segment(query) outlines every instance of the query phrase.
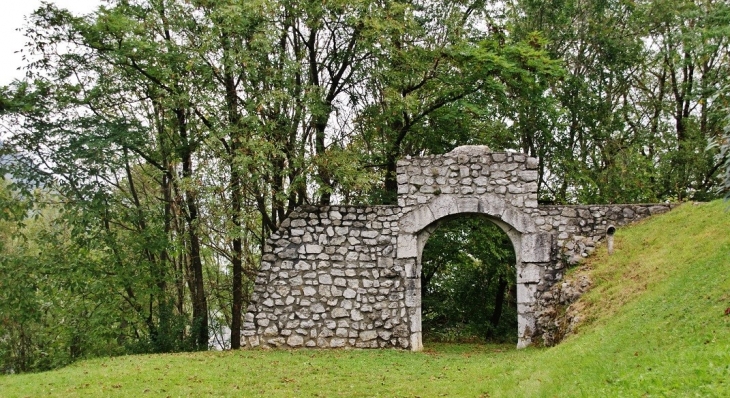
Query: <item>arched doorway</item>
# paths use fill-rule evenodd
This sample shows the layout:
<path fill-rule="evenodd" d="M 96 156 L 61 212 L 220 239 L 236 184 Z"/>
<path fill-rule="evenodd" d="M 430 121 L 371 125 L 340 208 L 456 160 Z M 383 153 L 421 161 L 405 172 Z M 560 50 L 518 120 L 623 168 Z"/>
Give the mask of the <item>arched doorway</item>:
<path fill-rule="evenodd" d="M 420 232 L 426 242 L 420 254 L 421 272 L 421 308 L 422 330 L 424 342 L 440 341 L 451 342 L 517 342 L 516 252 L 513 243 L 507 234 L 486 216 L 475 212 L 442 218 Z"/>
<path fill-rule="evenodd" d="M 535 332 L 535 316 L 534 312 L 537 289 L 551 257 L 552 239 L 551 235 L 539 232 L 530 215 L 513 206 L 497 195 L 485 194 L 477 198 L 456 197 L 451 195 L 440 195 L 429 202 L 410 209 L 399 221 L 399 228 L 396 257 L 398 264 L 404 268 L 405 282 L 405 302 L 408 309 L 410 328 L 410 349 L 417 352 L 423 348 L 422 338 L 421 299 L 421 254 L 428 238 L 437 225 L 437 221 L 462 214 L 479 214 L 485 216 L 507 234 L 514 247 L 517 276 L 516 284 L 518 321 L 517 340 L 517 348 L 529 346 Z"/>

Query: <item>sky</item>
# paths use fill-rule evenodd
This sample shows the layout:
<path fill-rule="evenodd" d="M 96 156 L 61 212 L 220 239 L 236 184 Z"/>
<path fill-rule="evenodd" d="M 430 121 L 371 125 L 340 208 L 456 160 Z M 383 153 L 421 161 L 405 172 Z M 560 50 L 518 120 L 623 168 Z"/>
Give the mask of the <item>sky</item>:
<path fill-rule="evenodd" d="M 17 29 L 23 27 L 25 23 L 25 17 L 30 14 L 41 5 L 41 0 L 0 0 L 0 86 L 9 84 L 14 79 L 23 78 L 24 72 L 16 69 L 23 64 L 21 54 L 15 53 L 23 47 L 27 40 Z M 49 2 L 54 3 L 60 7 L 71 10 L 74 14 L 88 14 L 101 5 L 102 0 L 46 0 Z"/>

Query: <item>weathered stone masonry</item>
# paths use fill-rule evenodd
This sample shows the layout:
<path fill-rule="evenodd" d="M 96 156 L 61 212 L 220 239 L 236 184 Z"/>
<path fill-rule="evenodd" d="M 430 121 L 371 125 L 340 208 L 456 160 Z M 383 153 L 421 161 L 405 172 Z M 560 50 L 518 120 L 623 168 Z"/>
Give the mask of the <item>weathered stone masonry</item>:
<path fill-rule="evenodd" d="M 608 225 L 618 226 L 670 209 L 669 205 L 545 206 L 537 205 L 537 159 L 516 153 L 491 153 L 484 147 L 461 147 L 445 155 L 403 159 L 398 164 L 398 206 L 343 206 L 306 206 L 295 210 L 268 241 L 244 324 L 243 340 L 249 346 L 400 348 L 421 349 L 420 256 L 428 238 L 443 220 L 460 215 L 479 215 L 501 226 L 514 245 L 517 262 L 518 328 L 519 347 L 527 346 L 541 334 L 535 318 L 537 299 L 561 277 L 566 264 L 587 256 L 604 236 Z"/>
<path fill-rule="evenodd" d="M 249 345 L 287 345 L 291 347 L 382 347 L 389 346 L 408 347 L 408 315 L 404 300 L 405 290 L 402 268 L 393 259 L 397 239 L 398 209 L 394 206 L 355 207 L 347 206 L 318 207 L 307 206 L 296 210 L 269 240 L 255 287 L 254 299 L 244 320 L 244 334 Z"/>

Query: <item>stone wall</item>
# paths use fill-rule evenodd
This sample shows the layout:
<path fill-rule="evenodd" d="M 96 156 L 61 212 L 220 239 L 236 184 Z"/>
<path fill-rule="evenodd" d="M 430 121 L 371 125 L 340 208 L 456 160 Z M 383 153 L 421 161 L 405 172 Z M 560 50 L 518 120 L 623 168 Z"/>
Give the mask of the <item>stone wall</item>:
<path fill-rule="evenodd" d="M 243 334 L 248 345 L 333 348 L 338 347 L 394 347 L 409 348 L 408 314 L 405 307 L 402 267 L 394 263 L 398 216 L 396 206 L 359 207 L 343 206 L 321 207 L 306 206 L 296 210 L 269 239 L 255 286 L 255 290 L 244 321 Z"/>
<path fill-rule="evenodd" d="M 670 210 L 677 204 L 617 204 L 613 205 L 579 205 L 567 206 L 551 205 L 547 206 L 543 205 L 532 211 L 532 217 L 539 229 L 554 234 L 559 257 L 555 260 L 574 264 L 586 257 L 595 249 L 597 243 L 605 238 L 608 226 L 620 227 L 638 221 L 652 215 L 661 214 Z"/>
<path fill-rule="evenodd" d="M 250 304 L 244 319 L 243 340 L 247 346 L 400 348 L 421 349 L 421 253 L 429 236 L 443 221 L 456 216 L 480 216 L 497 224 L 512 240 L 517 261 L 518 347 L 526 346 L 544 334 L 541 328 L 550 322 L 537 319 L 543 312 L 538 307 L 539 298 L 561 278 L 566 265 L 587 256 L 605 236 L 608 225 L 620 226 L 671 209 L 672 205 L 537 206 L 538 159 L 517 153 L 492 153 L 484 146 L 459 147 L 446 155 L 406 158 L 397 162 L 398 205 L 361 207 L 345 206 L 306 206 L 296 209 L 267 242 Z"/>
<path fill-rule="evenodd" d="M 458 147 L 447 155 L 436 155 L 403 159 L 398 162 L 397 174 L 398 184 L 398 203 L 405 214 L 416 206 L 427 203 L 437 196 L 445 195 L 472 198 L 487 194 L 498 196 L 506 203 L 515 208 L 534 208 L 538 206 L 537 195 L 538 159 L 518 153 L 491 153 L 486 147 L 474 146 Z"/>

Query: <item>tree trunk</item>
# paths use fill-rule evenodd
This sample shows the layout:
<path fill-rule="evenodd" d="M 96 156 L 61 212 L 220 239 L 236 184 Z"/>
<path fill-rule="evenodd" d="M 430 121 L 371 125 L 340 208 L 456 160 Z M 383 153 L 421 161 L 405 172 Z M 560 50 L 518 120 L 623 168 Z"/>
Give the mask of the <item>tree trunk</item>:
<path fill-rule="evenodd" d="M 499 324 L 500 319 L 502 314 L 505 295 L 508 283 L 504 276 L 500 276 L 499 278 L 496 296 L 495 301 L 494 309 L 490 319 L 491 328 L 489 330 L 487 335 L 487 339 L 492 338 L 496 329 Z"/>
<path fill-rule="evenodd" d="M 189 257 L 190 270 L 192 273 L 191 294 L 193 313 L 193 326 L 194 340 L 198 349 L 208 349 L 208 309 L 203 277 L 202 262 L 200 254 L 200 241 L 198 233 L 198 212 L 195 189 L 191 188 L 193 173 L 193 163 L 192 159 L 193 145 L 188 141 L 185 110 L 176 109 L 175 113 L 177 117 L 178 127 L 181 143 L 183 178 L 186 179 L 185 190 L 185 205 L 187 209 L 187 229 L 190 248 Z"/>
<path fill-rule="evenodd" d="M 238 154 L 241 136 L 240 116 L 238 110 L 238 97 L 234 77 L 231 71 L 232 65 L 228 55 L 229 43 L 227 38 L 223 36 L 222 40 L 225 59 L 225 76 L 224 81 L 226 93 L 226 101 L 228 109 L 228 120 L 231 131 L 228 149 L 229 164 L 231 175 L 230 189 L 231 193 L 231 219 L 234 229 L 232 240 L 233 251 L 231 260 L 232 266 L 232 273 L 231 334 L 231 349 L 239 349 L 241 344 L 241 315 L 243 303 L 242 288 L 242 260 L 243 254 L 241 233 L 242 193 L 241 195 L 242 177 L 236 165 L 235 159 Z"/>

